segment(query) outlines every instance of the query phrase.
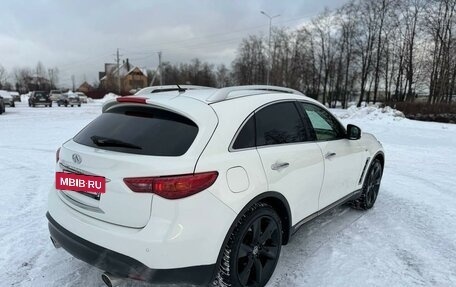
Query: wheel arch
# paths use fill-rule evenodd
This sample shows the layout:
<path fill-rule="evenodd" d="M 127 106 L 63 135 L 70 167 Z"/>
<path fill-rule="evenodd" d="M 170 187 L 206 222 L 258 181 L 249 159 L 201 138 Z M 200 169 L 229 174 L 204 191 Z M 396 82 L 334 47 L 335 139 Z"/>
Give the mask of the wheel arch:
<path fill-rule="evenodd" d="M 377 151 L 372 157 L 372 158 L 366 167 L 365 173 L 363 172 L 362 176 L 360 179 L 360 185 L 362 182 L 362 186 L 364 186 L 364 183 L 367 177 L 367 175 L 375 160 L 379 160 L 382 166 L 382 170 L 384 169 L 385 159 L 384 152 L 380 150 L 381 151 Z"/>
<path fill-rule="evenodd" d="M 268 191 L 258 195 L 249 201 L 244 207 L 238 214 L 231 225 L 220 248 L 219 254 L 216 263 L 215 273 L 213 275 L 214 280 L 217 275 L 220 264 L 224 255 L 224 247 L 228 242 L 232 233 L 236 227 L 238 222 L 246 212 L 254 205 L 258 203 L 264 203 L 270 205 L 277 213 L 282 222 L 282 245 L 286 245 L 288 243 L 291 236 L 292 223 L 291 212 L 290 207 L 287 200 L 281 193 L 273 191 Z"/>
<path fill-rule="evenodd" d="M 381 162 L 382 168 L 384 168 L 385 162 L 385 156 L 383 152 L 381 151 L 377 152 L 373 157 L 373 158 L 372 162 L 377 159 Z"/>

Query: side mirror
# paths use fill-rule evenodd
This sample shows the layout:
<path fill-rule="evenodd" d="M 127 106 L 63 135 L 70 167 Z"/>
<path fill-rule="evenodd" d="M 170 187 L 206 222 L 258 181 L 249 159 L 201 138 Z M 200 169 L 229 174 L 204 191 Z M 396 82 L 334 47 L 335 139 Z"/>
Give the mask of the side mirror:
<path fill-rule="evenodd" d="M 350 140 L 357 140 L 361 138 L 361 129 L 355 125 L 349 124 L 347 126 L 347 138 Z"/>

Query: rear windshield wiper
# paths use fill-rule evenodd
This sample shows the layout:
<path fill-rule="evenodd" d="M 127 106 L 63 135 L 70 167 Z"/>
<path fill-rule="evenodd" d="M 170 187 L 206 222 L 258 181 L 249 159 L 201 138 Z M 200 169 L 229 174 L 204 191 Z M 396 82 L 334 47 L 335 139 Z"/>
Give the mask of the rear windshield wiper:
<path fill-rule="evenodd" d="M 92 136 L 90 137 L 92 141 L 92 142 L 98 146 L 105 146 L 118 147 L 122 147 L 134 149 L 142 149 L 141 147 L 130 143 L 124 142 L 120 140 L 108 138 L 106 137 L 96 136 Z"/>

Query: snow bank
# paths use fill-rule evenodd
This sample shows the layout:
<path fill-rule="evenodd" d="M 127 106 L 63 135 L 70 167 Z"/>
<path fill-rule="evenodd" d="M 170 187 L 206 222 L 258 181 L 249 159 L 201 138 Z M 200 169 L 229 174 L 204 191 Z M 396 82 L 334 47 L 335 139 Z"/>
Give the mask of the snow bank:
<path fill-rule="evenodd" d="M 108 101 L 116 99 L 116 98 L 120 96 L 118 95 L 113 93 L 109 93 L 107 94 L 101 99 L 92 100 L 94 101 L 92 102 L 104 104 L 105 103 Z"/>
<path fill-rule="evenodd" d="M 396 121 L 391 109 L 353 108 L 332 110 L 339 114 L 358 118 L 341 120 L 343 124 L 354 123 L 366 132 L 372 133 L 383 143 L 386 153 L 386 166 L 376 205 L 367 212 L 354 211 L 345 205 L 330 211 L 302 226 L 288 244 L 282 248 L 281 257 L 268 287 L 288 286 L 293 287 L 313 286 L 336 287 L 344 286 L 357 287 L 373 286 L 402 287 L 429 286 L 456 286 L 456 183 L 455 179 L 456 169 L 456 125 L 406 120 Z M 28 287 L 37 286 L 59 287 L 64 286 L 101 287 L 100 270 L 74 258 L 62 249 L 55 249 L 50 241 L 45 213 L 48 209 L 47 196 L 55 177 L 55 150 L 101 113 L 100 104 L 83 105 L 79 108 L 29 108 L 25 100 L 0 118 L 0 167 L 2 178 L 0 182 L 0 271 L 0 286 Z M 124 281 L 124 286 L 151 286 L 136 282 Z M 383 117 L 383 120 L 366 120 L 370 117 L 375 118 Z M 116 96 L 111 95 L 103 100 L 111 99 Z"/>
<path fill-rule="evenodd" d="M 333 112 L 341 119 L 359 119 L 378 120 L 385 119 L 389 118 L 395 120 L 401 120 L 405 118 L 404 114 L 400 111 L 394 109 L 388 106 L 383 108 L 376 106 L 372 106 L 358 107 L 352 104 L 347 110 L 339 109 L 334 109 Z"/>
<path fill-rule="evenodd" d="M 32 92 L 27 92 L 29 93 L 23 94 L 20 95 L 22 103 L 23 102 L 28 102 L 29 97 L 31 93 Z"/>

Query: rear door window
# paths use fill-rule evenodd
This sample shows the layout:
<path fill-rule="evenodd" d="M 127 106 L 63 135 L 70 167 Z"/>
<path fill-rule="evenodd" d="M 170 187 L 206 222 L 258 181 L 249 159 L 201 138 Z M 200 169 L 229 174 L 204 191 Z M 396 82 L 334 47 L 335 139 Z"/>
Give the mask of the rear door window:
<path fill-rule="evenodd" d="M 256 125 L 256 145 L 260 146 L 302 142 L 309 140 L 304 124 L 294 102 L 282 102 L 280 103 L 272 104 L 262 109 L 255 113 Z"/>
<path fill-rule="evenodd" d="M 107 111 L 94 120 L 73 138 L 74 141 L 80 144 L 97 148 L 127 153 L 156 156 L 181 156 L 189 149 L 197 135 L 198 131 L 197 125 L 189 119 L 173 112 L 151 107 L 127 106 L 118 106 Z"/>

